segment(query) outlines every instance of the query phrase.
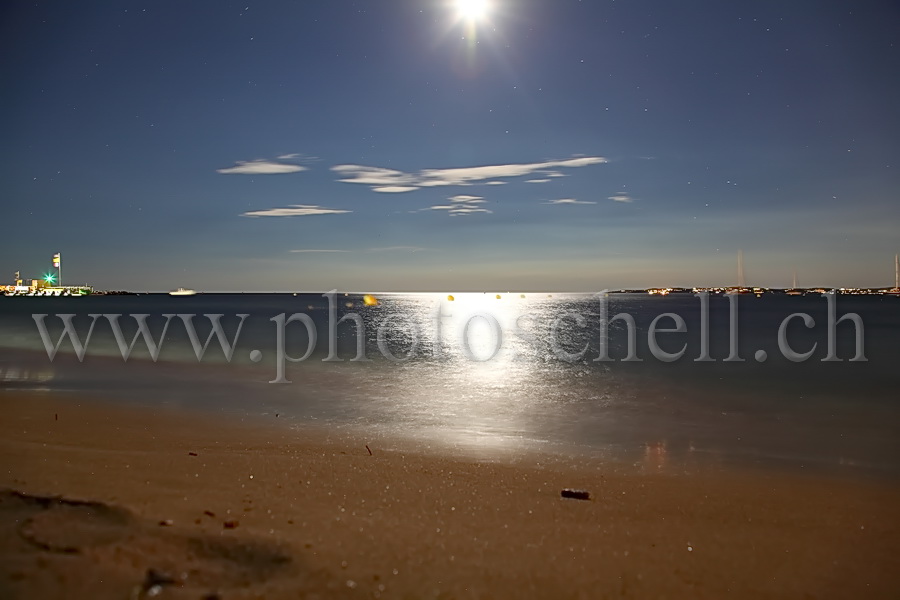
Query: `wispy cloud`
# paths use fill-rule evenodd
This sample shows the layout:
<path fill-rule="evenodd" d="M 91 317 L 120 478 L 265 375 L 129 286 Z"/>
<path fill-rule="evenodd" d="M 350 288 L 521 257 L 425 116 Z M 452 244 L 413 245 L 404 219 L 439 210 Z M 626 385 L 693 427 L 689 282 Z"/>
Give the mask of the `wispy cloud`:
<path fill-rule="evenodd" d="M 437 205 L 430 207 L 433 210 L 446 210 L 450 216 L 455 216 L 472 214 L 477 213 L 487 213 L 491 215 L 492 211 L 479 207 L 474 207 L 466 205 Z"/>
<path fill-rule="evenodd" d="M 314 162 L 321 160 L 319 157 L 303 153 L 289 153 L 287 154 L 280 155 L 276 158 L 279 160 L 292 160 L 296 161 L 309 163 Z"/>
<path fill-rule="evenodd" d="M 463 207 L 461 208 L 456 208 L 452 210 L 447 213 L 451 216 L 455 216 L 472 214 L 477 213 L 483 213 L 492 214 L 493 211 L 486 209 L 478 207 Z"/>
<path fill-rule="evenodd" d="M 373 191 L 383 193 L 400 193 L 412 191 L 419 189 L 418 187 L 412 186 L 381 186 L 379 187 L 372 187 Z"/>
<path fill-rule="evenodd" d="M 342 178 L 338 181 L 385 187 L 399 187 L 408 186 L 415 183 L 415 176 L 401 171 L 386 168 L 356 165 L 337 165 L 330 168 Z"/>
<path fill-rule="evenodd" d="M 416 188 L 446 186 L 462 186 L 478 184 L 496 185 L 502 183 L 497 179 L 520 177 L 559 168 L 576 168 L 606 163 L 607 159 L 600 157 L 580 156 L 559 160 L 551 160 L 534 163 L 523 163 L 442 169 L 426 169 L 413 173 L 379 167 L 349 164 L 333 166 L 332 170 L 340 176 L 339 181 L 367 185 L 378 191 L 411 191 Z"/>
<path fill-rule="evenodd" d="M 545 178 L 543 179 L 531 179 L 526 181 L 526 183 L 531 183 L 535 184 L 546 183 L 551 181 L 551 179 Z"/>
<path fill-rule="evenodd" d="M 295 249 L 289 251 L 292 253 L 347 253 L 351 252 L 350 250 L 336 249 Z"/>
<path fill-rule="evenodd" d="M 558 199 L 547 202 L 544 204 L 557 205 L 592 205 L 597 203 L 593 201 L 580 201 L 576 199 L 570 198 L 565 198 L 561 199 Z"/>
<path fill-rule="evenodd" d="M 352 212 L 348 210 L 328 208 L 312 205 L 294 205 L 284 208 L 273 208 L 246 212 L 241 214 L 241 216 L 250 217 L 282 217 L 307 216 L 333 214 L 342 214 Z"/>
<path fill-rule="evenodd" d="M 625 203 L 629 203 L 633 202 L 633 198 L 631 198 L 628 194 L 624 193 L 617 193 L 607 198 L 615 202 Z"/>
<path fill-rule="evenodd" d="M 509 182 L 503 181 L 498 181 L 494 180 L 496 181 L 488 181 L 484 184 L 487 185 L 495 186 L 499 185 L 505 185 Z"/>
<path fill-rule="evenodd" d="M 262 159 L 251 161 L 239 161 L 232 167 L 217 169 L 217 172 L 221 174 L 243 174 L 260 175 L 283 174 L 294 173 L 307 170 L 307 167 L 293 164 L 286 164 Z"/>
<path fill-rule="evenodd" d="M 432 210 L 446 211 L 451 216 L 467 215 L 477 213 L 493 213 L 490 210 L 477 206 L 486 202 L 483 197 L 470 195 L 456 195 L 448 198 L 451 204 L 447 205 L 437 205 L 429 207 Z"/>

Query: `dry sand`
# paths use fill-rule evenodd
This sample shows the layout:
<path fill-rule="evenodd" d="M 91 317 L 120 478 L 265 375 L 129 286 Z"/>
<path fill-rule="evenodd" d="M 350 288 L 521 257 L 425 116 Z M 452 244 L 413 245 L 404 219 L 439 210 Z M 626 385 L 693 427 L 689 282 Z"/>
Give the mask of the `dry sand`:
<path fill-rule="evenodd" d="M 652 474 L 610 462 L 577 463 L 559 457 L 541 456 L 485 462 L 347 433 L 295 430 L 258 419 L 112 405 L 57 396 L 2 392 L 0 401 L 0 598 L 294 598 L 371 597 L 394 598 L 900 598 L 900 486 L 892 483 L 742 469 Z M 563 487 L 591 490 L 591 501 L 561 499 Z"/>

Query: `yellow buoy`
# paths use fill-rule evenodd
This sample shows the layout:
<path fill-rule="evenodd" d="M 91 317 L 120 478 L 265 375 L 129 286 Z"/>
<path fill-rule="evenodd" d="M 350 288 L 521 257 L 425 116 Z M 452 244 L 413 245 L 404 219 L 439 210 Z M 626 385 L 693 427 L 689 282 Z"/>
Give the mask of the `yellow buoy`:
<path fill-rule="evenodd" d="M 454 301 L 455 299 L 453 295 L 448 295 L 447 298 L 448 301 Z"/>
<path fill-rule="evenodd" d="M 499 299 L 497 300 L 501 299 L 501 295 L 497 294 L 496 297 L 496 299 Z"/>
<path fill-rule="evenodd" d="M 363 301 L 365 306 L 374 306 L 378 305 L 378 299 L 374 296 L 369 294 L 363 295 Z"/>

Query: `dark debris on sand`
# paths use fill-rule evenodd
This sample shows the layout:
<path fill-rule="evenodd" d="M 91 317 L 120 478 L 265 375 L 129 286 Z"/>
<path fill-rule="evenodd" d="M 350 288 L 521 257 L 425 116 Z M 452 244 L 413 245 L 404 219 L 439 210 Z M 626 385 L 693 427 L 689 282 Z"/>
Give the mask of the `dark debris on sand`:
<path fill-rule="evenodd" d="M 589 491 L 584 490 L 580 490 L 565 488 L 560 493 L 561 497 L 564 498 L 582 500 L 591 500 L 591 495 Z"/>

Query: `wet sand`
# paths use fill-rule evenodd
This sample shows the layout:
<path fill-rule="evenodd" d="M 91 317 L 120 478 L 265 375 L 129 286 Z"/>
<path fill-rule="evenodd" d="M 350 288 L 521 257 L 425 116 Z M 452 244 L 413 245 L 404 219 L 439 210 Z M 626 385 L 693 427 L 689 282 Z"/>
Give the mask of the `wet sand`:
<path fill-rule="evenodd" d="M 2 391 L 0 405 L 0 597 L 7 598 L 441 598 L 896 598 L 900 592 L 900 490 L 898 482 L 805 475 L 782 471 L 718 468 L 649 472 L 616 462 L 580 462 L 553 455 L 503 456 L 492 462 L 345 431 L 293 430 L 264 418 L 123 406 L 56 395 Z M 562 488 L 589 489 L 592 500 L 562 499 Z"/>

